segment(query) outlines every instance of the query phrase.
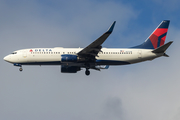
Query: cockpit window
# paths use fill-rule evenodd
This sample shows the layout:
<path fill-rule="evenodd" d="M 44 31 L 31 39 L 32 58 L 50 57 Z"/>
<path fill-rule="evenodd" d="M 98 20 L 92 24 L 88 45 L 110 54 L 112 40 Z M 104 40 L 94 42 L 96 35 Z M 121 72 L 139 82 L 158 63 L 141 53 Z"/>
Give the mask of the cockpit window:
<path fill-rule="evenodd" d="M 17 54 L 17 52 L 12 52 L 14 53 L 10 53 L 13 54 Z"/>

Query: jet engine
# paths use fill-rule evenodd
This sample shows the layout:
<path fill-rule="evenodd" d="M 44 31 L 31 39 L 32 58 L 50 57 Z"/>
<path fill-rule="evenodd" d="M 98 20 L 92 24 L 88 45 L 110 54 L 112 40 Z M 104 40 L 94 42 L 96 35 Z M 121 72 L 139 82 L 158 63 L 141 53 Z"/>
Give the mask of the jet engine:
<path fill-rule="evenodd" d="M 77 62 L 78 60 L 78 59 L 76 55 L 72 55 L 64 54 L 66 55 L 61 55 L 61 61 L 62 63 L 71 62 Z"/>

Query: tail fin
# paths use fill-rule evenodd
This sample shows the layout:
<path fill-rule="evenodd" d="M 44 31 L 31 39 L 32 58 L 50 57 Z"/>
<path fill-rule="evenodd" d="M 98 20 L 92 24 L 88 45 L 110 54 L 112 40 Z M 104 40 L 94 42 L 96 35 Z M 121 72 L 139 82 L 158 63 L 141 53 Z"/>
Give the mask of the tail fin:
<path fill-rule="evenodd" d="M 160 24 L 152 33 L 146 40 L 143 44 L 133 47 L 134 48 L 150 49 L 155 49 L 163 45 L 164 45 L 168 29 L 170 21 L 169 20 L 165 20 L 160 23 Z"/>

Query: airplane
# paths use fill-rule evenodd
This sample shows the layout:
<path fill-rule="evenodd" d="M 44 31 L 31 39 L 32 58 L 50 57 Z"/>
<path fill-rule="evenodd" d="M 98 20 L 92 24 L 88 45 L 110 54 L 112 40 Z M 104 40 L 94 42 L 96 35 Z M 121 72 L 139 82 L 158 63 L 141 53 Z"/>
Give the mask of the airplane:
<path fill-rule="evenodd" d="M 64 73 L 76 73 L 81 70 L 83 69 L 80 68 L 86 68 L 85 73 L 87 76 L 91 74 L 90 73 L 89 69 L 92 69 L 100 71 L 102 69 L 107 69 L 112 65 L 125 65 L 137 63 L 150 60 L 150 61 L 154 59 L 162 56 L 169 57 L 166 53 L 167 48 L 171 45 L 173 41 L 167 42 L 169 43 L 164 44 L 165 42 L 166 37 L 170 21 L 168 20 L 163 20 L 159 25 L 152 33 L 142 44 L 129 48 L 102 48 L 103 43 L 113 31 L 116 21 L 114 21 L 107 31 L 97 39 L 86 47 L 84 48 L 65 48 L 61 47 L 49 48 L 37 48 L 23 49 L 15 51 L 12 53 L 4 57 L 4 60 L 16 66 L 20 67 L 19 70 L 22 71 L 22 65 L 61 65 L 61 72 Z"/>

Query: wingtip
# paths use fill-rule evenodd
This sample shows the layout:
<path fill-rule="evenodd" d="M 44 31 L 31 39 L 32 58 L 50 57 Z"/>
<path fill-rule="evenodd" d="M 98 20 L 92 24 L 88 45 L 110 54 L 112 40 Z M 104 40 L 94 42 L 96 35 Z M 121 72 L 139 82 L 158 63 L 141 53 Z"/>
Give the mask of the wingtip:
<path fill-rule="evenodd" d="M 109 28 L 107 32 L 105 33 L 112 33 L 113 30 L 116 22 L 115 20 Z"/>
<path fill-rule="evenodd" d="M 169 54 L 168 56 L 165 52 L 163 55 L 163 56 L 168 57 L 169 57 Z"/>
<path fill-rule="evenodd" d="M 170 43 L 173 43 L 175 41 L 170 41 Z"/>

